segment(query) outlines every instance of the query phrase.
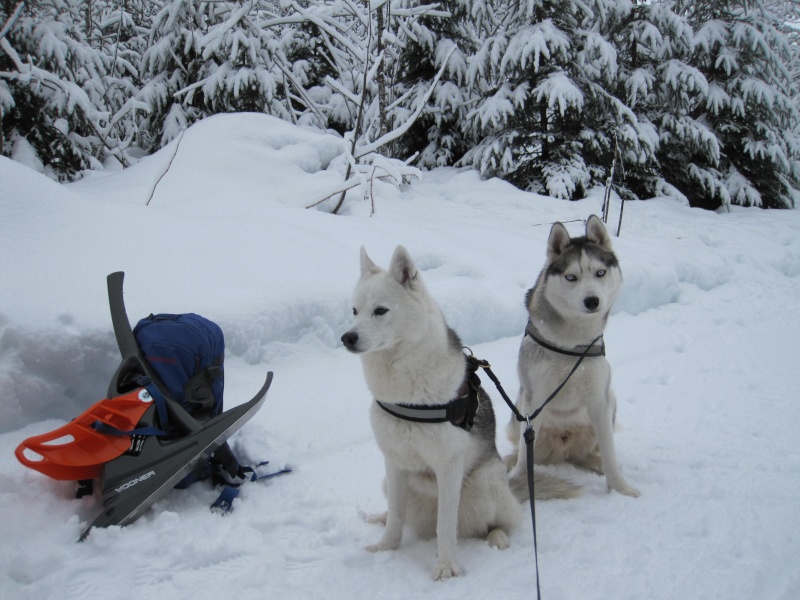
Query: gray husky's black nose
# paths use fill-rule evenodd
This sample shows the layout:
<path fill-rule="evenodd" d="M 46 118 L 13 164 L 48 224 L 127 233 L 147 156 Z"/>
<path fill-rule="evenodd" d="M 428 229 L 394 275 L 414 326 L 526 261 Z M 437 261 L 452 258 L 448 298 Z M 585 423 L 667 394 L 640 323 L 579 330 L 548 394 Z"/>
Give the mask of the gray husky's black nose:
<path fill-rule="evenodd" d="M 341 336 L 341 340 L 346 348 L 350 350 L 354 350 L 356 348 L 358 340 L 358 333 L 353 331 L 349 331 Z"/>
<path fill-rule="evenodd" d="M 600 302 L 598 297 L 594 296 L 584 298 L 584 304 L 587 309 L 592 311 L 596 310 L 599 306 Z"/>

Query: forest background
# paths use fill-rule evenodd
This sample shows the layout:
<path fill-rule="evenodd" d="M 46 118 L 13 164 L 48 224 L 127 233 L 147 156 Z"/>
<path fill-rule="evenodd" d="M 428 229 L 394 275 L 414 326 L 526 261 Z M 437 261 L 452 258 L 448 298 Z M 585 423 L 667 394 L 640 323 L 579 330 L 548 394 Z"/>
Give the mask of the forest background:
<path fill-rule="evenodd" d="M 483 177 L 499 177 L 527 190 L 558 198 L 581 199 L 595 185 L 612 186 L 624 200 L 669 196 L 693 206 L 714 209 L 731 205 L 791 208 L 800 200 L 800 2 L 796 0 L 439 0 L 250 0 L 237 2 L 185 0 L 0 0 L 0 148 L 4 154 L 61 181 L 75 180 L 84 170 L 126 167 L 180 137 L 191 124 L 215 113 L 263 112 L 300 125 L 336 131 L 348 142 L 347 176 L 371 170 L 403 178 L 421 169 L 455 165 L 476 168 Z"/>

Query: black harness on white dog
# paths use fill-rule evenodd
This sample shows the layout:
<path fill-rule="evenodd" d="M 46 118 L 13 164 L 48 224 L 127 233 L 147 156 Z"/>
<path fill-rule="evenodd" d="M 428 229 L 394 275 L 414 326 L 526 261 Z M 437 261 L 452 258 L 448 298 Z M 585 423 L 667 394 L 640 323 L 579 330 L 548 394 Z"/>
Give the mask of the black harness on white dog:
<path fill-rule="evenodd" d="M 576 361 L 566 378 L 548 397 L 539 408 L 529 415 L 523 415 L 506 394 L 499 380 L 494 374 L 488 361 L 478 359 L 471 355 L 467 355 L 467 366 L 465 379 L 456 398 L 445 404 L 435 405 L 417 405 L 385 403 L 376 399 L 377 404 L 386 412 L 400 419 L 416 422 L 429 423 L 443 423 L 448 422 L 467 431 L 471 429 L 479 404 L 478 392 L 481 385 L 477 372 L 479 368 L 483 369 L 495 384 L 499 392 L 514 414 L 517 421 L 526 422 L 527 426 L 523 436 L 526 443 L 527 474 L 533 532 L 537 598 L 541 598 L 539 583 L 538 554 L 536 535 L 536 523 L 534 503 L 534 476 L 533 465 L 534 431 L 532 422 L 566 384 L 585 358 L 605 356 L 605 347 L 602 334 L 585 346 L 578 346 L 576 350 L 571 350 L 560 348 L 541 339 L 529 320 L 524 334 L 530 336 L 534 342 L 547 349 L 560 354 L 577 357 Z"/>
<path fill-rule="evenodd" d="M 480 405 L 479 392 L 481 385 L 480 379 L 477 374 L 477 369 L 481 366 L 478 360 L 469 354 L 467 358 L 467 365 L 465 378 L 455 398 L 446 404 L 428 405 L 415 405 L 400 403 L 386 403 L 376 399 L 378 406 L 388 413 L 398 418 L 409 421 L 423 423 L 449 423 L 464 430 L 469 432 L 474 424 L 474 418 Z"/>

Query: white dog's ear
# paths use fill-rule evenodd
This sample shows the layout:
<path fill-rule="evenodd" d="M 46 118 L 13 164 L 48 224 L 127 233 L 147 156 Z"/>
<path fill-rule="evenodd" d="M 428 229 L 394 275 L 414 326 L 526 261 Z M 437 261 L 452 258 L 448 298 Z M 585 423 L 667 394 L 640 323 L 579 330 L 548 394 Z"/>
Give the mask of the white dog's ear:
<path fill-rule="evenodd" d="M 389 269 L 390 274 L 398 283 L 411 289 L 415 289 L 418 287 L 419 277 L 418 269 L 413 262 L 408 252 L 402 245 L 398 245 L 395 250 L 392 257 Z"/>
<path fill-rule="evenodd" d="M 362 277 L 370 274 L 374 274 L 380 272 L 381 270 L 370 258 L 367 254 L 365 247 L 361 245 L 360 252 L 360 263 L 361 273 Z"/>
<path fill-rule="evenodd" d="M 606 250 L 611 251 L 612 249 L 611 239 L 606 228 L 599 217 L 595 215 L 591 215 L 587 221 L 586 226 L 586 235 L 587 241 L 595 243 Z"/>
<path fill-rule="evenodd" d="M 564 250 L 569 244 L 571 239 L 569 233 L 564 225 L 557 221 L 552 227 L 548 241 L 547 252 L 547 258 L 548 262 L 553 262 Z"/>

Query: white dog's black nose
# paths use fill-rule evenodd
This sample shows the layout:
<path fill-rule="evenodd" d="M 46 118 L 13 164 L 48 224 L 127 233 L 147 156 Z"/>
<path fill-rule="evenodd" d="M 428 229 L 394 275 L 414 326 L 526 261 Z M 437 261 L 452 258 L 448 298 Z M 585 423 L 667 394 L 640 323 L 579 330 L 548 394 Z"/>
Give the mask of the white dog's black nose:
<path fill-rule="evenodd" d="M 346 348 L 350 350 L 355 350 L 358 342 L 358 334 L 354 331 L 349 331 L 341 336 L 341 340 Z"/>
<path fill-rule="evenodd" d="M 598 297 L 594 296 L 584 298 L 584 304 L 587 309 L 591 311 L 596 311 L 599 306 L 600 302 Z"/>

